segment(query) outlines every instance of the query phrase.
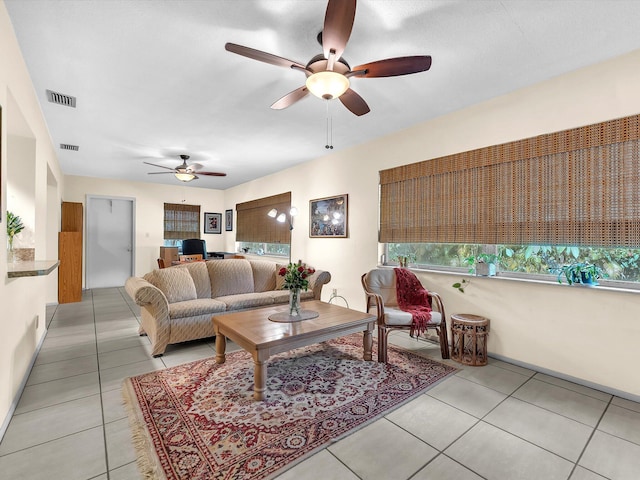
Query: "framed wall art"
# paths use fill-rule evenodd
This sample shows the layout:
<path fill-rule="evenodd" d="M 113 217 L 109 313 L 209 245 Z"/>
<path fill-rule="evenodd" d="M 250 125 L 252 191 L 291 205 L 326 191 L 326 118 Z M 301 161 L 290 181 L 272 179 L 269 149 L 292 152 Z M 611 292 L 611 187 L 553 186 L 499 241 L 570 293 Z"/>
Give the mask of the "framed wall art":
<path fill-rule="evenodd" d="M 344 238 L 348 237 L 348 194 L 312 200 L 310 202 L 310 229 L 309 236 L 312 238 Z"/>
<path fill-rule="evenodd" d="M 233 229 L 233 210 L 230 209 L 225 211 L 225 231 L 232 231 Z"/>
<path fill-rule="evenodd" d="M 221 234 L 222 215 L 221 213 L 212 213 L 204 212 L 204 234 Z"/>

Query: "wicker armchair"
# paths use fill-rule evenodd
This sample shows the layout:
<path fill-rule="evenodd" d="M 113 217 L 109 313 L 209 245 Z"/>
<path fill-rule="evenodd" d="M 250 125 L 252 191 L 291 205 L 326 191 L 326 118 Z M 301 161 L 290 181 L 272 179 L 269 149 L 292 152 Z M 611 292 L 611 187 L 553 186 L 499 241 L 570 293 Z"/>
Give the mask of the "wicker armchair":
<path fill-rule="evenodd" d="M 361 279 L 366 298 L 366 310 L 368 314 L 372 308 L 376 308 L 378 331 L 378 361 L 387 363 L 387 337 L 391 330 L 401 329 L 410 331 L 412 324 L 412 314 L 401 310 L 398 306 L 396 292 L 396 275 L 394 269 L 375 269 L 362 275 Z M 427 325 L 427 329 L 435 329 L 440 339 L 441 354 L 443 359 L 450 358 L 445 309 L 440 296 L 434 292 L 428 292 L 432 302 L 432 312 L 431 319 Z"/>

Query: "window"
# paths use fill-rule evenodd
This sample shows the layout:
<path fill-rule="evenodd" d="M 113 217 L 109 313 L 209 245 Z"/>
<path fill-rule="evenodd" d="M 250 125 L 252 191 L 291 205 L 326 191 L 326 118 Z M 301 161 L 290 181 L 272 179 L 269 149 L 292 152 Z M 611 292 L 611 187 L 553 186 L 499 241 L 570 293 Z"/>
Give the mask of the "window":
<path fill-rule="evenodd" d="M 164 232 L 165 246 L 172 246 L 167 244 L 166 240 L 175 241 L 179 241 L 190 238 L 200 238 L 200 205 L 194 205 L 176 204 L 164 203 Z"/>
<path fill-rule="evenodd" d="M 564 245 L 617 248 L 640 248 L 640 179 L 637 168 L 640 157 L 640 115 L 629 117 L 480 149 L 380 171 L 380 242 L 408 243 L 412 242 L 535 245 Z"/>
<path fill-rule="evenodd" d="M 246 242 L 238 242 L 238 250 L 246 253 L 250 253 L 260 255 L 267 255 L 288 257 L 290 250 L 290 244 L 268 243 Z"/>
<path fill-rule="evenodd" d="M 461 266 L 469 256 L 492 249 L 514 252 L 512 256 L 501 255 L 501 270 L 530 273 L 545 273 L 561 264 L 587 260 L 593 263 L 600 262 L 611 278 L 638 281 L 637 264 L 640 242 L 640 176 L 636 173 L 640 157 L 640 115 L 624 118 L 461 153 L 380 171 L 380 242 L 388 243 L 388 259 L 409 248 L 417 263 Z"/>
<path fill-rule="evenodd" d="M 291 203 L 291 192 L 286 193 L 242 203 L 236 204 L 237 220 L 236 241 L 240 242 L 242 248 L 243 243 L 258 244 L 290 245 L 290 230 L 288 224 L 275 221 L 275 219 L 267 215 L 270 210 L 274 208 L 279 211 L 289 211 Z M 267 247 L 258 247 L 256 248 L 263 248 L 263 253 L 267 252 Z M 244 248 L 251 248 L 252 250 L 256 247 L 247 247 Z"/>

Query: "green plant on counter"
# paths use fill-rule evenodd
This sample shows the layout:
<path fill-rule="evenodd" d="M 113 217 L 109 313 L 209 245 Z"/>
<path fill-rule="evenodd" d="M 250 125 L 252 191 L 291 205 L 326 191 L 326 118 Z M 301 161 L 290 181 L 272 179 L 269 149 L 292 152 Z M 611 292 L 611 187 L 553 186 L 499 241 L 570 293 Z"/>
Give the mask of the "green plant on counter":
<path fill-rule="evenodd" d="M 16 215 L 9 211 L 7 211 L 7 235 L 9 243 L 9 249 L 13 251 L 13 245 L 14 237 L 20 233 L 25 228 L 23 223 L 20 217 Z"/>

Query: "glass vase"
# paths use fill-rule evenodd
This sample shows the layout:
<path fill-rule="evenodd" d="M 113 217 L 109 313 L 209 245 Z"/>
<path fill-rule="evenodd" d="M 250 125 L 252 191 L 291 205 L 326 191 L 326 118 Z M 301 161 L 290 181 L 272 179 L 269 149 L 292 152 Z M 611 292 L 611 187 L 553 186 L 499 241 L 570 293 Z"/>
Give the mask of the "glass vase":
<path fill-rule="evenodd" d="M 289 289 L 289 315 L 294 316 L 299 316 L 301 308 L 300 303 L 300 289 Z"/>
<path fill-rule="evenodd" d="M 13 238 L 12 236 L 8 236 L 7 262 L 12 264 L 15 260 L 14 250 L 13 245 Z"/>

